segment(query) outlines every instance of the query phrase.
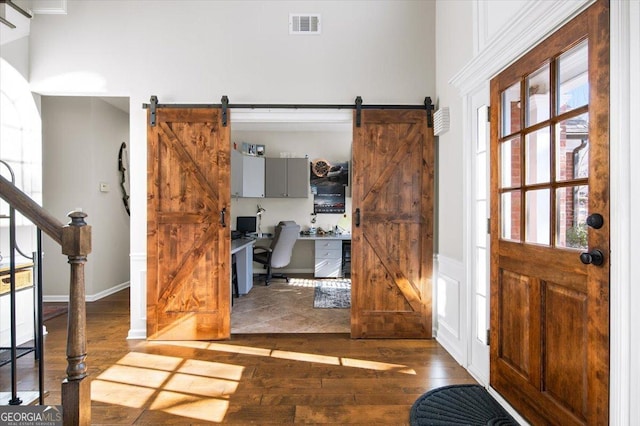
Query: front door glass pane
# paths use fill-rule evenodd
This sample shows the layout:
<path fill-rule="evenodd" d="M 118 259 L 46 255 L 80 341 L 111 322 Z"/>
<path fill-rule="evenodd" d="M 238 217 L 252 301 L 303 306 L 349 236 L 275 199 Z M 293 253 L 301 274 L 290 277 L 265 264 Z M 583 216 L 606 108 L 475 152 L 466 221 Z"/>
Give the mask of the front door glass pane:
<path fill-rule="evenodd" d="M 501 188 L 518 187 L 521 182 L 521 161 L 520 136 L 506 141 L 500 144 L 501 150 L 500 154 L 501 160 Z"/>
<path fill-rule="evenodd" d="M 506 136 L 515 133 L 521 129 L 521 124 L 520 111 L 521 107 L 520 96 L 520 83 L 518 82 L 506 90 L 502 94 L 502 136 Z"/>
<path fill-rule="evenodd" d="M 526 135 L 525 147 L 526 153 L 526 184 L 546 183 L 550 181 L 550 133 L 549 128 L 545 128 Z"/>
<path fill-rule="evenodd" d="M 588 63 L 588 42 L 584 41 L 559 57 L 557 63 L 558 85 L 557 110 L 559 114 L 569 111 L 588 104 L 589 100 Z"/>
<path fill-rule="evenodd" d="M 526 79 L 527 85 L 527 109 L 526 114 L 528 127 L 549 119 L 550 115 L 550 76 L 549 65 L 545 65 L 540 69 L 532 74 Z"/>
<path fill-rule="evenodd" d="M 588 214 L 588 186 L 570 186 L 556 189 L 556 246 L 569 248 L 584 249 L 588 248 L 588 237 L 586 221 Z"/>
<path fill-rule="evenodd" d="M 560 122 L 556 125 L 556 181 L 563 181 L 588 177 L 589 167 L 589 142 L 588 137 L 589 117 L 588 112 L 579 116 Z"/>
<path fill-rule="evenodd" d="M 526 213 L 525 217 L 526 235 L 526 242 L 531 243 L 549 245 L 550 233 L 550 189 L 537 190 L 527 191 L 526 196 Z"/>
<path fill-rule="evenodd" d="M 506 192 L 501 195 L 501 217 L 502 221 L 501 226 L 501 235 L 502 239 L 520 241 L 521 239 L 521 191 L 509 191 L 511 192 Z"/>

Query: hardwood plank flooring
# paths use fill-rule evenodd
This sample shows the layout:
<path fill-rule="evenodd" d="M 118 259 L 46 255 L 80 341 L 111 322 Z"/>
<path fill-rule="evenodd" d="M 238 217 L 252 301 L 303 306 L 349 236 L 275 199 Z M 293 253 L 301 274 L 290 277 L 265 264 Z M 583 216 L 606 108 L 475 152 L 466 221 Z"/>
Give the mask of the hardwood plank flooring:
<path fill-rule="evenodd" d="M 408 424 L 410 407 L 421 394 L 437 386 L 476 382 L 435 340 L 401 340 L 389 339 L 353 340 L 345 333 L 287 333 L 233 334 L 231 340 L 216 342 L 155 342 L 126 339 L 129 327 L 129 291 L 123 291 L 87 305 L 88 355 L 87 361 L 92 387 L 92 425 L 128 425 L 273 424 L 366 424 L 397 425 Z M 48 320 L 45 347 L 47 404 L 60 404 L 60 384 L 65 374 L 66 315 Z M 35 389 L 37 381 L 33 357 L 27 356 L 19 359 L 20 389 Z M 7 391 L 10 367 L 0 367 L 0 391 Z"/>

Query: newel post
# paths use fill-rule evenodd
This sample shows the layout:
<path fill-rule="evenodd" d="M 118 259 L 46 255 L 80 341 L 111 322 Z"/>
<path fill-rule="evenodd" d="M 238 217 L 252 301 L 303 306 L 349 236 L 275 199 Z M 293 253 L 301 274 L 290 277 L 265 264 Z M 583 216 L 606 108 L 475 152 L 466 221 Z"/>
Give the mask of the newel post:
<path fill-rule="evenodd" d="M 62 384 L 63 425 L 89 425 L 91 421 L 91 406 L 90 383 L 87 377 L 86 354 L 86 318 L 84 265 L 91 250 L 91 228 L 84 220 L 88 215 L 81 211 L 74 211 L 68 214 L 71 219 L 70 223 L 63 227 L 62 238 L 62 253 L 68 256 L 68 262 L 71 266 L 67 336 L 67 375 Z"/>

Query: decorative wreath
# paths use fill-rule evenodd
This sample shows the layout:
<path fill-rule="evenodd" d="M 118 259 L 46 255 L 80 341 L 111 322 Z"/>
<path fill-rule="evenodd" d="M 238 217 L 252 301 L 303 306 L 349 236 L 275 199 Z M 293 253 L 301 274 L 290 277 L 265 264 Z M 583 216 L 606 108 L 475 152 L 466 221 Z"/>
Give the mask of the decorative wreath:
<path fill-rule="evenodd" d="M 317 159 L 319 160 L 312 161 L 312 170 L 315 175 L 319 177 L 323 177 L 327 175 L 331 167 L 331 166 L 328 161 L 327 161 L 323 159 Z"/>

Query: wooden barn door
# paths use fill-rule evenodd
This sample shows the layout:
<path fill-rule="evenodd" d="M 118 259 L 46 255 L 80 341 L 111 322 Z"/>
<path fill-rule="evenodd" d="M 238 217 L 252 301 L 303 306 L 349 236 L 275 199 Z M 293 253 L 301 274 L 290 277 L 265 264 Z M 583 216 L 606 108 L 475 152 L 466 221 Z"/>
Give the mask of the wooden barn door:
<path fill-rule="evenodd" d="M 427 127 L 426 111 L 414 110 L 363 110 L 360 127 L 354 127 L 353 157 L 352 296 L 351 319 L 351 336 L 355 338 L 430 338 L 432 333 L 433 193 L 434 160 L 433 141 L 433 129 Z"/>
<path fill-rule="evenodd" d="M 229 264 L 230 254 L 228 218 L 228 207 L 230 203 L 230 128 L 221 126 L 221 110 L 212 108 L 179 108 L 157 107 L 157 124 L 148 126 L 148 148 L 147 331 L 148 339 L 167 340 L 201 340 L 222 339 L 230 337 L 230 317 Z"/>
<path fill-rule="evenodd" d="M 608 2 L 598 1 L 491 81 L 492 126 L 491 133 L 491 363 L 490 384 L 532 424 L 575 425 L 608 425 L 609 327 L 609 27 Z"/>

